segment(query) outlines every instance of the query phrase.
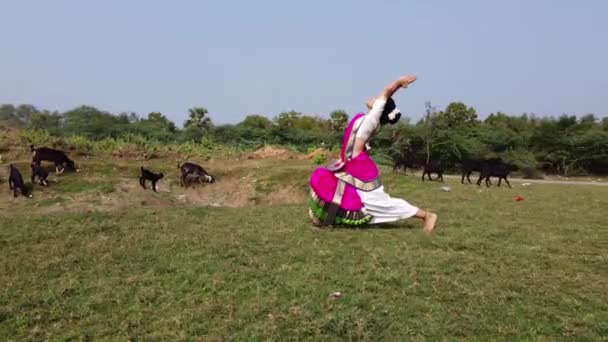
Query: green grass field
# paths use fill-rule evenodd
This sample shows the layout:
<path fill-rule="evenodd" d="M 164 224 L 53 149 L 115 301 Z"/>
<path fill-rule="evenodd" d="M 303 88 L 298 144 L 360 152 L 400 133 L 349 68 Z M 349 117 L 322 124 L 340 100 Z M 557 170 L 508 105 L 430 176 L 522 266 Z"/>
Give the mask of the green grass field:
<path fill-rule="evenodd" d="M 608 340 L 608 187 L 533 184 L 527 188 L 515 183 L 513 189 L 464 186 L 453 180 L 446 181 L 453 191 L 443 192 L 438 184 L 384 171 L 388 193 L 439 213 L 440 223 L 436 233 L 427 237 L 416 220 L 370 229 L 313 230 L 307 217 L 306 183 L 313 166 L 309 160 L 243 160 L 219 158 L 202 163 L 218 178 L 217 184 L 185 190 L 179 187 L 175 160 L 155 160 L 150 167 L 166 172 L 159 194 L 142 190 L 137 183 L 140 161 L 91 159 L 81 161 L 82 173 L 53 176 L 50 189 L 35 188 L 34 199 L 12 198 L 5 180 L 0 186 L 0 340 L 390 340 Z M 17 163 L 28 178 L 27 160 Z M 513 201 L 515 195 L 525 196 L 525 201 Z M 7 179 L 4 166 L 0 178 Z"/>

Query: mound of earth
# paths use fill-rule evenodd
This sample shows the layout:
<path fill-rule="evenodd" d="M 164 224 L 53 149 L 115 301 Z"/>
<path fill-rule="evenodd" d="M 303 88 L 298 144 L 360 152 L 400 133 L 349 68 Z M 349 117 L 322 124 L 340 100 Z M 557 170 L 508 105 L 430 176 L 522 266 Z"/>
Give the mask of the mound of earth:
<path fill-rule="evenodd" d="M 296 153 L 282 148 L 270 146 L 266 146 L 262 148 L 248 155 L 247 154 L 247 159 L 276 159 L 281 160 L 296 159 Z"/>
<path fill-rule="evenodd" d="M 0 162 L 5 162 L 9 160 L 14 159 L 21 155 L 29 155 L 30 152 L 29 145 L 22 143 L 19 137 L 18 130 L 14 128 L 4 126 L 0 124 L 0 153 L 2 156 Z"/>
<path fill-rule="evenodd" d="M 332 159 L 337 158 L 337 155 L 328 150 L 324 148 L 317 148 L 317 149 L 309 153 L 301 158 L 301 159 L 308 160 L 312 160 L 318 157 L 319 156 L 325 157 L 328 161 Z"/>

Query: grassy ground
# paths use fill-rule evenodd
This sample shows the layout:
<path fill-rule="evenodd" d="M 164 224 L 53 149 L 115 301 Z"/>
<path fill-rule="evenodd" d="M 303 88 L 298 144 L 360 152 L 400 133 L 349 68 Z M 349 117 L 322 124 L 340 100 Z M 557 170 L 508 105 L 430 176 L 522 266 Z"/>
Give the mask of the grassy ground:
<path fill-rule="evenodd" d="M 452 192 L 441 192 L 439 183 L 421 183 L 419 179 L 385 172 L 387 191 L 440 214 L 440 228 L 431 238 L 423 235 L 419 222 L 409 220 L 398 224 L 362 230 L 335 229 L 319 231 L 311 229 L 306 213 L 306 182 L 312 168 L 310 161 L 236 160 L 211 159 L 203 164 L 219 179 L 214 185 L 185 190 L 178 186 L 175 160 L 155 160 L 151 166 L 167 174 L 158 194 L 140 189 L 136 179 L 140 161 L 82 160 L 83 173 L 52 176 L 50 189 L 35 188 L 34 199 L 11 199 L 6 183 L 0 184 L 0 340 L 88 339 L 211 340 L 336 340 L 473 339 L 486 340 L 555 339 L 608 340 L 608 229 L 605 216 L 608 208 L 608 187 L 539 184 L 489 189 L 459 185 L 457 180 L 447 180 Z M 25 159 L 17 165 L 29 176 Z M 515 195 L 524 196 L 524 202 L 513 201 Z M 340 298 L 330 295 L 339 290 Z"/>

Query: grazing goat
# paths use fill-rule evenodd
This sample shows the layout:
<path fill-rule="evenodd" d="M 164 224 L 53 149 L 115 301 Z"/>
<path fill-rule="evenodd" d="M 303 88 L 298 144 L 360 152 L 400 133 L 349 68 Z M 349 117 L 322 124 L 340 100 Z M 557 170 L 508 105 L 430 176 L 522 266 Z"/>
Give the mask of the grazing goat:
<path fill-rule="evenodd" d="M 141 175 L 139 179 L 139 182 L 141 186 L 145 189 L 146 189 L 145 183 L 147 179 L 149 181 L 152 183 L 152 187 L 154 192 L 157 192 L 156 187 L 156 183 L 165 176 L 161 173 L 157 174 L 151 171 L 146 169 L 142 166 L 141 169 Z"/>
<path fill-rule="evenodd" d="M 33 196 L 29 192 L 28 188 L 26 187 L 21 174 L 17 168 L 12 164 L 10 164 L 10 173 L 8 182 L 9 184 L 9 189 L 13 191 L 13 196 L 16 197 L 20 194 L 24 196 L 31 197 Z"/>
<path fill-rule="evenodd" d="M 67 157 L 66 153 L 62 151 L 53 149 L 52 148 L 42 147 L 34 148 L 34 145 L 30 145 L 30 148 L 33 154 L 33 163 L 40 165 L 42 161 L 49 161 L 55 164 L 56 173 L 59 174 L 63 173 L 65 169 L 78 172 L 79 171 L 75 164 L 71 159 Z"/>
<path fill-rule="evenodd" d="M 426 180 L 425 179 L 425 175 L 428 175 L 429 180 L 434 180 L 430 177 L 432 173 L 437 173 L 438 177 L 437 176 L 436 180 L 441 180 L 443 183 L 443 174 L 444 170 L 439 160 L 430 160 L 429 162 L 424 164 L 423 172 L 422 177 L 422 181 Z"/>
<path fill-rule="evenodd" d="M 194 180 L 202 184 L 205 183 L 215 183 L 215 178 L 207 173 L 207 171 L 199 165 L 190 162 L 186 162 L 180 166 L 178 163 L 177 167 L 181 170 L 180 183 L 181 187 L 187 187 L 190 182 Z"/>
<path fill-rule="evenodd" d="M 48 186 L 48 172 L 40 165 L 35 163 L 31 163 L 31 172 L 32 170 L 31 180 L 32 184 L 38 184 L 44 186 Z"/>

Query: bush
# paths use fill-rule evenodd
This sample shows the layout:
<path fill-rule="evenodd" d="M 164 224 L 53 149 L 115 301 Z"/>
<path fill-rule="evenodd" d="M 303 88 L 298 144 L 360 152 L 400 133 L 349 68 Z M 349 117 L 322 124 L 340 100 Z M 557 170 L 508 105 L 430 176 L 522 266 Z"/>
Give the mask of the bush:
<path fill-rule="evenodd" d="M 544 178 L 543 174 L 540 170 L 535 167 L 524 167 L 519 170 L 523 178 L 528 179 L 542 179 Z"/>
<path fill-rule="evenodd" d="M 498 156 L 514 165 L 523 178 L 530 179 L 543 179 L 543 174 L 538 168 L 538 163 L 535 157 L 532 152 L 525 150 L 510 150 L 502 154 L 499 154 Z"/>
<path fill-rule="evenodd" d="M 79 155 L 91 155 L 94 149 L 94 142 L 83 136 L 72 136 L 67 138 L 66 137 L 66 142 L 67 146 L 70 151 L 75 151 Z"/>
<path fill-rule="evenodd" d="M 0 133 L 0 153 L 3 152 L 7 152 L 9 149 L 9 138 L 7 133 L 3 132 L 4 133 Z"/>
<path fill-rule="evenodd" d="M 32 144 L 36 146 L 43 145 L 47 145 L 51 144 L 51 141 L 54 140 L 51 136 L 49 132 L 43 129 L 27 129 L 20 131 L 19 136 L 21 142 L 28 145 Z"/>
<path fill-rule="evenodd" d="M 388 151 L 384 151 L 379 149 L 374 149 L 374 148 L 370 150 L 370 152 L 371 156 L 375 162 L 379 165 L 383 165 L 392 166 L 393 162 L 391 157 L 388 153 Z"/>
<path fill-rule="evenodd" d="M 313 162 L 315 165 L 319 165 L 323 164 L 327 162 L 327 158 L 326 155 L 322 154 L 319 154 L 314 157 Z"/>

